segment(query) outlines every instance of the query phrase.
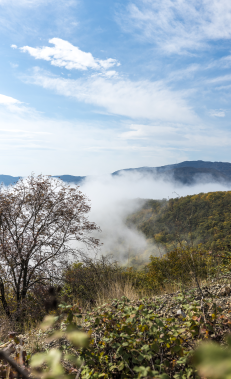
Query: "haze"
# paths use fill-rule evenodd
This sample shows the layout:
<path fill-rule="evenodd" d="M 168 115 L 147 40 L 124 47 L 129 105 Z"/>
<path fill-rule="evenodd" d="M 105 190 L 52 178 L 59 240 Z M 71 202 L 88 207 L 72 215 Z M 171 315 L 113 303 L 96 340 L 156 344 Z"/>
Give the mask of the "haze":
<path fill-rule="evenodd" d="M 143 175 L 136 173 L 123 173 L 117 176 L 105 176 L 94 178 L 88 178 L 80 188 L 91 200 L 92 209 L 89 217 L 101 227 L 102 233 L 97 234 L 103 244 L 101 248 L 101 254 L 113 253 L 116 259 L 123 260 L 127 259 L 129 249 L 138 254 L 147 248 L 147 242 L 144 236 L 140 233 L 127 227 L 126 224 L 126 219 L 128 215 L 138 210 L 143 204 L 143 199 L 151 199 L 176 198 L 174 197 L 198 194 L 202 192 L 225 191 L 230 190 L 231 185 L 225 184 L 213 183 L 211 178 L 211 183 L 204 184 L 199 182 L 193 186 L 189 186 L 179 185 L 179 183 L 162 180 L 154 180 L 150 175 Z M 160 251 L 156 248 L 156 255 Z M 209 177 L 204 178 L 209 181 Z"/>

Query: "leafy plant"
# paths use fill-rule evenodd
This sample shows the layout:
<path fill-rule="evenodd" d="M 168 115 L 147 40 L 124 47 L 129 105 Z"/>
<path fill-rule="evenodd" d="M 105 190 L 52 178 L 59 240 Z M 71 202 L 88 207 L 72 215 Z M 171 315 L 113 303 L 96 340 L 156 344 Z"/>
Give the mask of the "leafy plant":
<path fill-rule="evenodd" d="M 226 340 L 227 344 L 226 346 L 221 346 L 216 343 L 209 343 L 203 344 L 195 351 L 194 356 L 194 361 L 197 368 L 201 376 L 206 377 L 213 379 L 229 379 L 231 376 L 231 338 L 229 335 Z"/>

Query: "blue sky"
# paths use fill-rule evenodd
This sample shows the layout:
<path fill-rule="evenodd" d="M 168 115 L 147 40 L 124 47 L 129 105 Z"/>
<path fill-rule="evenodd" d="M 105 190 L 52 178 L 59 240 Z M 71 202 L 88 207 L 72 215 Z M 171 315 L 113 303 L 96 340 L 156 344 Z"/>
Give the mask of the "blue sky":
<path fill-rule="evenodd" d="M 230 161 L 231 131 L 230 125 L 231 75 L 231 2 L 227 0 L 136 0 L 129 1 L 91 0 L 0 0 L 0 150 L 1 174 L 18 175 L 27 175 L 31 172 L 58 175 L 65 174 L 80 175 L 103 174 L 127 167 L 157 166 L 190 160 Z"/>

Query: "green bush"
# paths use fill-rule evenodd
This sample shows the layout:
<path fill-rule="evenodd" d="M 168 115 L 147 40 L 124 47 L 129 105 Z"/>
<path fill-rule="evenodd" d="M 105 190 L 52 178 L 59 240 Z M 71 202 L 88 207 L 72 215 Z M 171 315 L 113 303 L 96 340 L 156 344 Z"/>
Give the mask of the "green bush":
<path fill-rule="evenodd" d="M 212 255 L 200 246 L 196 248 L 185 247 L 183 248 L 177 248 L 167 253 L 162 257 L 150 257 L 150 262 L 147 266 L 147 280 L 152 286 L 157 288 L 161 287 L 164 288 L 167 283 L 175 283 L 185 285 L 192 283 L 199 279 L 200 280 L 206 279 L 215 274 L 217 267 L 217 263 L 213 255 Z"/>

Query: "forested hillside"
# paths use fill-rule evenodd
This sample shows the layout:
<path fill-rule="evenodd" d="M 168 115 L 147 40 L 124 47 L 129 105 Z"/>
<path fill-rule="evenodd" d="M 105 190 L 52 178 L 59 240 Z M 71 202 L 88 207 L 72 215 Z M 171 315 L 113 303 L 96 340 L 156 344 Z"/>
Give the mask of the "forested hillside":
<path fill-rule="evenodd" d="M 201 243 L 207 248 L 214 249 L 231 245 L 231 191 L 225 192 L 213 192 L 209 193 L 183 197 L 167 200 L 158 201 L 156 200 L 147 200 L 141 210 L 129 216 L 127 220 L 128 225 L 134 226 L 145 234 L 148 239 L 153 239 L 158 243 L 165 246 L 168 251 L 174 248 L 179 244 L 190 244 L 197 245 Z"/>

